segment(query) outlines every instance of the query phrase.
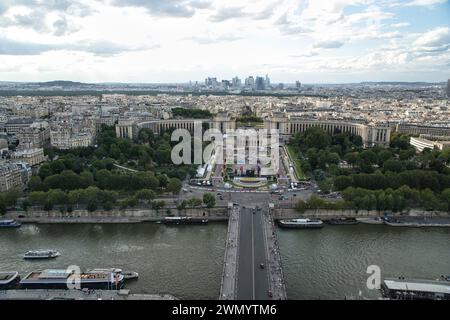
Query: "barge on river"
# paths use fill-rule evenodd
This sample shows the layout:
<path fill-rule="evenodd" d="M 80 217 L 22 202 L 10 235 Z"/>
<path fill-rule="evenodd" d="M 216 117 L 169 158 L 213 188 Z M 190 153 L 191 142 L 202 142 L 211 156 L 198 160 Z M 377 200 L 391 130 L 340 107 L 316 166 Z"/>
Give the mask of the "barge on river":
<path fill-rule="evenodd" d="M 185 217 L 165 217 L 163 221 L 161 221 L 165 224 L 170 225 L 175 225 L 194 224 L 206 224 L 208 223 L 208 219 L 203 218 Z"/>
<path fill-rule="evenodd" d="M 34 271 L 25 276 L 20 282 L 20 289 L 68 289 L 72 288 L 77 289 L 94 289 L 117 290 L 122 288 L 124 281 L 124 276 L 119 273 L 104 271 L 92 272 L 92 271 L 79 274 L 76 274 L 74 270 L 58 269 L 48 269 L 41 271 Z"/>
<path fill-rule="evenodd" d="M 323 227 L 323 223 L 321 220 L 317 219 L 310 219 L 306 218 L 308 219 L 287 219 L 279 220 L 278 223 L 280 227 L 289 228 L 297 228 L 304 229 L 317 228 L 321 228 Z"/>
<path fill-rule="evenodd" d="M 450 277 L 442 277 L 438 280 L 404 279 L 406 278 L 388 278 L 384 280 L 381 286 L 381 292 L 383 297 L 395 300 L 450 300 Z"/>
<path fill-rule="evenodd" d="M 18 272 L 16 271 L 12 271 L 10 272 L 0 272 L 0 290 L 6 290 L 18 288 L 20 280 L 20 276 Z"/>

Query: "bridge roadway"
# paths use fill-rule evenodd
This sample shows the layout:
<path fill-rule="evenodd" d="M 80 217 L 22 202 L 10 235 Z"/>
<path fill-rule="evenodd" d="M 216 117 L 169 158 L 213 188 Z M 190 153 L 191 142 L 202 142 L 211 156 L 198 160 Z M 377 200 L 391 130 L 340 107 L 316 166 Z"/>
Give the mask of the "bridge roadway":
<path fill-rule="evenodd" d="M 240 226 L 237 271 L 237 284 L 236 288 L 238 300 L 257 300 L 268 299 L 269 285 L 269 277 L 267 265 L 268 265 L 266 255 L 264 234 L 262 222 L 262 212 L 248 208 L 240 210 Z M 262 263 L 265 268 L 260 268 Z"/>
<path fill-rule="evenodd" d="M 268 194 L 259 194 L 251 193 L 239 198 L 241 205 L 236 205 L 231 209 L 227 238 L 227 247 L 225 252 L 224 269 L 221 286 L 220 299 L 257 300 L 286 299 L 286 294 L 277 240 L 273 220 L 268 207 Z M 257 205 L 262 209 L 256 210 Z"/>

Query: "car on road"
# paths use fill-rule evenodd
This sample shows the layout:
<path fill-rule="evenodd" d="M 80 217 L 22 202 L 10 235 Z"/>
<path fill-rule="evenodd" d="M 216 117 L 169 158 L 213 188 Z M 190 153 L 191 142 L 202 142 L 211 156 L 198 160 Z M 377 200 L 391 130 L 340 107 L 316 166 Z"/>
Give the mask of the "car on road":
<path fill-rule="evenodd" d="M 239 206 L 239 204 L 237 203 L 233 203 L 233 206 Z"/>
<path fill-rule="evenodd" d="M 263 263 L 260 263 L 260 268 L 262 269 L 266 268 L 265 267 Z"/>
<path fill-rule="evenodd" d="M 221 196 L 222 195 L 219 191 L 217 194 L 217 196 Z"/>

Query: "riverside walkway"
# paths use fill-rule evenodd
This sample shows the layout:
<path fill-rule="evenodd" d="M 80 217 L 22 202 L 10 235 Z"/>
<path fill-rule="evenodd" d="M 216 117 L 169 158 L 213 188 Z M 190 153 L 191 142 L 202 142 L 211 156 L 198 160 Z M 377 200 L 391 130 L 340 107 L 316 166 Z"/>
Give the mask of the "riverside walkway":
<path fill-rule="evenodd" d="M 177 300 L 174 296 L 166 294 L 131 294 L 129 290 L 89 290 L 91 291 L 83 290 L 62 290 L 52 289 L 48 290 L 40 289 L 35 289 L 31 290 L 8 290 L 0 291 L 0 300 Z"/>
<path fill-rule="evenodd" d="M 239 229 L 239 208 L 233 207 L 230 214 L 228 225 L 227 237 L 223 267 L 223 270 L 219 300 L 232 300 L 236 299 L 236 288 L 237 270 L 236 266 L 238 255 Z"/>
<path fill-rule="evenodd" d="M 256 208 L 256 206 L 248 206 L 244 207 L 234 206 L 230 213 L 224 263 L 223 274 L 219 299 L 227 300 L 281 300 L 286 299 L 286 293 L 278 245 L 272 216 L 268 208 Z"/>

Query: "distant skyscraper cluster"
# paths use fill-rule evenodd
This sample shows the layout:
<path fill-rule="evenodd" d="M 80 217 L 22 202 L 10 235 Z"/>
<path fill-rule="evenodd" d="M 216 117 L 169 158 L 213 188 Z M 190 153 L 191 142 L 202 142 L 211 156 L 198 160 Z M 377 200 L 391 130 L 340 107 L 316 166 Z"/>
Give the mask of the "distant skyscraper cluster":
<path fill-rule="evenodd" d="M 450 98 L 450 78 L 447 83 L 447 90 L 446 88 L 447 97 Z"/>
<path fill-rule="evenodd" d="M 300 81 L 296 81 L 295 83 L 286 84 L 282 83 L 272 83 L 267 73 L 265 76 L 249 76 L 242 80 L 236 76 L 229 80 L 220 80 L 216 77 L 207 77 L 202 85 L 197 82 L 193 86 L 191 81 L 189 87 L 195 90 L 217 91 L 231 92 L 235 93 L 248 92 L 254 92 L 258 91 L 271 92 L 289 91 L 290 92 L 294 91 L 298 92 L 304 89 Z"/>
<path fill-rule="evenodd" d="M 259 76 L 255 76 L 257 77 L 251 76 L 247 77 L 244 81 L 244 85 L 242 85 L 242 81 L 237 76 L 229 80 L 224 80 L 218 81 L 216 77 L 209 77 L 205 79 L 205 86 L 211 89 L 236 90 L 259 91 L 268 90 L 272 89 L 272 88 L 269 76 L 266 73 L 265 77 Z"/>

